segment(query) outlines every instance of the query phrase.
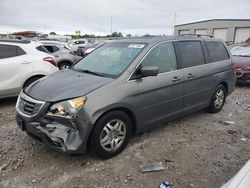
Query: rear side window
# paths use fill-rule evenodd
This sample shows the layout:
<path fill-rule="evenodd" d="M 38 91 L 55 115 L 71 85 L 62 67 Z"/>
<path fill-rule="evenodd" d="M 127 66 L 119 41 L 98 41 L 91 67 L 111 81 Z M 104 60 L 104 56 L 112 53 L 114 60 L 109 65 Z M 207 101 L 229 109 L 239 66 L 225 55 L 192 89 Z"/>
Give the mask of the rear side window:
<path fill-rule="evenodd" d="M 182 64 L 182 68 L 184 68 L 196 66 L 200 65 L 205 64 L 204 54 L 203 51 L 202 47 L 201 42 L 197 41 L 180 41 L 182 42 L 178 42 L 179 51 L 180 55 L 181 62 Z"/>
<path fill-rule="evenodd" d="M 157 66 L 159 69 L 159 73 L 162 73 L 172 71 L 177 69 L 177 65 L 175 52 L 174 48 L 173 43 L 169 42 L 161 44 L 160 44 L 152 49 L 147 55 L 142 62 L 142 66 Z"/>
<path fill-rule="evenodd" d="M 11 45 L 4 45 L 0 44 L 0 59 L 8 58 L 13 57 L 14 57 L 26 54 L 20 47 Z"/>
<path fill-rule="evenodd" d="M 229 59 L 229 56 L 227 51 L 223 43 L 222 42 L 210 41 L 206 41 L 206 43 L 208 50 L 209 55 L 212 62 L 221 61 Z"/>
<path fill-rule="evenodd" d="M 47 49 L 42 46 L 38 46 L 36 49 L 42 52 L 49 53 Z"/>
<path fill-rule="evenodd" d="M 51 53 L 53 53 L 59 51 L 59 48 L 55 46 L 45 45 L 43 46 Z"/>

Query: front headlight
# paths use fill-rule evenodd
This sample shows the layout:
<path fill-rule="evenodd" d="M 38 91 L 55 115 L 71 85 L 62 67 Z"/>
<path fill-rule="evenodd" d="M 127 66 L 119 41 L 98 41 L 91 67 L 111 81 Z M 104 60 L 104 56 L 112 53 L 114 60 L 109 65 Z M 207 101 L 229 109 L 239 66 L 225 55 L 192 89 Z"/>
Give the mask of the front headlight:
<path fill-rule="evenodd" d="M 87 98 L 85 97 L 79 97 L 70 100 L 64 101 L 57 103 L 56 103 L 50 107 L 49 111 L 48 111 L 47 115 L 52 116 L 57 116 L 67 118 L 72 118 L 76 116 L 79 111 L 86 102 Z"/>

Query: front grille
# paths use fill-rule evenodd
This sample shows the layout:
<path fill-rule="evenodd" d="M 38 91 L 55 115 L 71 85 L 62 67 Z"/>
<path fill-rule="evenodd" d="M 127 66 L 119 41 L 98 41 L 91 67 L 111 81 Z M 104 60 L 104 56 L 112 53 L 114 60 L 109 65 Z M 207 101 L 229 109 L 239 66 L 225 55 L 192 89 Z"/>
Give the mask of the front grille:
<path fill-rule="evenodd" d="M 236 76 L 241 76 L 243 74 L 240 72 L 236 72 Z"/>
<path fill-rule="evenodd" d="M 28 96 L 22 92 L 21 93 L 18 100 L 18 105 L 17 103 L 18 110 L 19 110 L 24 114 L 29 116 L 33 116 L 37 114 L 40 110 L 42 107 L 44 103 L 44 102 L 36 100 Z"/>
<path fill-rule="evenodd" d="M 30 115 L 34 115 L 38 113 L 42 105 L 42 104 L 31 102 L 22 98 L 21 97 L 19 103 L 20 109 L 21 111 L 26 114 Z"/>

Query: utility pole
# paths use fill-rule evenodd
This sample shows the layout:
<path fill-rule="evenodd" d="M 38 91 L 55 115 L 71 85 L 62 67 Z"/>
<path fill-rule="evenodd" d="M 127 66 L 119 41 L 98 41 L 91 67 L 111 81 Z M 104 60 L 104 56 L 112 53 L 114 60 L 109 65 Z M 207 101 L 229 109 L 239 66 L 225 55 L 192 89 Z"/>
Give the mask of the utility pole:
<path fill-rule="evenodd" d="M 174 34 L 176 22 L 176 13 L 174 13 L 174 17 L 173 28 L 173 36 Z"/>
<path fill-rule="evenodd" d="M 111 36 L 112 34 L 112 15 L 111 17 L 111 21 L 110 19 L 111 23 L 110 27 L 111 26 L 110 30 L 111 28 Z"/>
<path fill-rule="evenodd" d="M 102 34 L 102 27 L 100 23 L 100 37 Z"/>

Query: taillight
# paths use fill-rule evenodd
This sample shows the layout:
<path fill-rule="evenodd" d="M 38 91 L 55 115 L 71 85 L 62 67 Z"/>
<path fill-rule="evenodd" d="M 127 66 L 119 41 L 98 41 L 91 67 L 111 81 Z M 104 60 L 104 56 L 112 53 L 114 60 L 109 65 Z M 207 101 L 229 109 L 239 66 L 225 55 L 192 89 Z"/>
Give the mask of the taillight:
<path fill-rule="evenodd" d="M 54 58 L 50 57 L 46 57 L 42 59 L 47 62 L 48 62 L 57 67 L 57 65 Z"/>
<path fill-rule="evenodd" d="M 85 52 L 86 52 L 87 49 L 88 51 L 88 48 L 82 48 L 82 51 Z"/>
<path fill-rule="evenodd" d="M 236 74 L 236 68 L 237 68 L 236 64 L 232 64 L 232 69 L 235 74 Z"/>

